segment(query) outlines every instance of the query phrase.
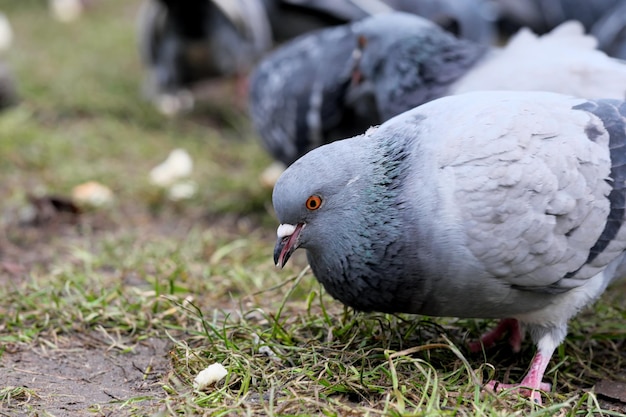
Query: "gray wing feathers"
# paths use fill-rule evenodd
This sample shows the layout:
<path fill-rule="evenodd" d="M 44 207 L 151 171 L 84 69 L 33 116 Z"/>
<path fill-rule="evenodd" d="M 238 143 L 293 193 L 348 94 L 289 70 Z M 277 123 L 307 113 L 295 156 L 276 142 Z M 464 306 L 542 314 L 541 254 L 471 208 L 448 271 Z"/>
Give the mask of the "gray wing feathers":
<path fill-rule="evenodd" d="M 607 181 L 611 167 L 608 146 L 608 134 L 602 125 L 596 122 L 602 134 L 591 141 L 585 131 L 593 117 L 587 113 L 572 110 L 573 103 L 556 102 L 541 106 L 528 102 L 527 106 L 505 113 L 516 115 L 507 119 L 495 119 L 488 132 L 477 132 L 473 141 L 447 142 L 446 148 L 455 150 L 442 159 L 442 169 L 450 169 L 454 174 L 457 217 L 461 217 L 466 232 L 468 246 L 474 257 L 493 275 L 508 280 L 511 285 L 523 288 L 557 291 L 571 284 L 562 280 L 568 273 L 578 270 L 586 262 L 590 249 L 600 237 L 610 211 L 608 196 L 612 187 Z M 460 135 L 463 130 L 471 132 L 472 121 L 476 116 L 469 112 L 466 120 L 455 120 Z M 598 272 L 595 267 L 578 273 L 576 279 L 588 278 Z M 497 107 L 482 110 L 497 113 Z M 498 108 L 509 104 L 499 103 Z"/>

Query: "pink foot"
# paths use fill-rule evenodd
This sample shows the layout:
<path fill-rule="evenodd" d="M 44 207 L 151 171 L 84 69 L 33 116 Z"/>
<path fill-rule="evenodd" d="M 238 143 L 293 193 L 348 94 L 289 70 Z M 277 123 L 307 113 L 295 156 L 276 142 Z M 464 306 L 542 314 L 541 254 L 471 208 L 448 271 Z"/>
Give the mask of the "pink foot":
<path fill-rule="evenodd" d="M 511 390 L 512 392 L 516 392 L 531 399 L 535 404 L 542 405 L 542 400 L 540 391 L 544 391 L 549 392 L 551 389 L 551 384 L 547 383 L 541 382 L 538 387 L 533 388 L 527 387 L 524 383 L 518 384 L 504 384 L 497 381 L 489 381 L 486 385 L 486 387 L 491 389 L 495 392 L 499 392 L 505 390 Z"/>
<path fill-rule="evenodd" d="M 519 352 L 521 348 L 522 334 L 519 322 L 515 319 L 509 318 L 507 319 L 502 319 L 495 328 L 482 335 L 479 340 L 468 343 L 469 350 L 474 353 L 481 352 L 483 347 L 487 349 L 493 347 L 497 341 L 503 338 L 505 334 L 509 334 L 509 342 L 514 352 Z"/>
<path fill-rule="evenodd" d="M 497 392 L 503 390 L 510 389 L 530 398 L 534 403 L 541 405 L 542 401 L 540 391 L 551 391 L 551 384 L 542 382 L 543 376 L 551 355 L 545 355 L 540 352 L 537 352 L 531 363 L 530 370 L 520 384 L 502 384 L 495 381 L 488 382 L 486 386 Z"/>

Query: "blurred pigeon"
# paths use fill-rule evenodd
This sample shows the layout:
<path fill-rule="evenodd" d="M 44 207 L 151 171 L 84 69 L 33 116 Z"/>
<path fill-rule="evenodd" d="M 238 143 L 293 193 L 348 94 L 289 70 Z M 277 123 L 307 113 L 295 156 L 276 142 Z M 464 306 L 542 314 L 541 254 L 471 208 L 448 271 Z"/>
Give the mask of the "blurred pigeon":
<path fill-rule="evenodd" d="M 425 19 L 405 13 L 397 12 L 376 16 L 348 25 L 322 31 L 301 38 L 288 44 L 263 60 L 251 77 L 249 107 L 254 124 L 265 146 L 276 159 L 288 165 L 309 150 L 349 133 L 359 133 L 396 115 L 435 98 L 475 90 L 542 90 L 593 98 L 624 98 L 626 93 L 626 66 L 595 49 L 596 39 L 584 34 L 580 23 L 569 22 L 560 26 L 549 34 L 539 37 L 527 30 L 520 31 L 505 48 L 498 49 L 456 38 Z M 361 46 L 348 53 L 351 44 Z"/>
<path fill-rule="evenodd" d="M 541 403 L 540 391 L 551 387 L 541 381 L 553 352 L 566 336 L 569 319 L 600 295 L 614 278 L 626 276 L 626 229 L 620 229 L 626 218 L 626 169 L 626 102 L 611 99 L 589 100 L 545 92 L 476 92 L 442 98 L 408 111 L 361 135 L 317 148 L 294 163 L 283 174 L 274 188 L 273 202 L 279 222 L 273 260 L 281 268 L 297 248 L 304 248 L 314 274 L 331 296 L 358 310 L 479 318 L 501 318 L 528 331 L 538 349 L 528 373 L 519 385 L 489 384 L 493 388 L 515 388 Z"/>
<path fill-rule="evenodd" d="M 597 39 L 585 34 L 581 23 L 573 21 L 564 23 L 546 35 L 538 36 L 527 29 L 520 30 L 504 48 L 494 48 L 487 53 L 477 45 L 472 46 L 462 42 L 422 22 L 422 33 L 408 37 L 399 35 L 393 30 L 394 20 L 403 19 L 418 19 L 413 16 L 392 17 L 386 21 L 381 19 L 379 27 L 370 26 L 357 33 L 364 39 L 357 70 L 361 82 L 368 84 L 374 95 L 383 121 L 436 97 L 478 90 L 536 90 L 549 91 L 589 98 L 626 98 L 626 65 L 596 49 Z"/>
<path fill-rule="evenodd" d="M 189 2 L 182 2 L 174 0 L 149 0 L 142 5 L 139 14 L 139 46 L 142 60 L 148 71 L 145 89 L 148 96 L 166 113 L 175 113 L 193 106 L 193 95 L 189 92 L 195 82 L 220 77 L 236 77 L 241 81 L 255 63 L 272 45 L 271 29 L 261 0 L 201 0 Z"/>
<path fill-rule="evenodd" d="M 352 53 L 357 44 L 352 25 L 344 25 L 315 32 L 298 38 L 276 51 L 260 63 L 250 76 L 249 109 L 254 126 L 260 134 L 266 147 L 276 159 L 286 164 L 290 164 L 307 151 L 326 142 L 355 135 L 362 132 L 371 125 L 369 118 L 361 121 L 355 110 L 350 107 L 347 96 L 354 68 Z M 363 100 L 360 107 L 368 107 Z M 358 21 L 355 26 L 362 24 Z"/>

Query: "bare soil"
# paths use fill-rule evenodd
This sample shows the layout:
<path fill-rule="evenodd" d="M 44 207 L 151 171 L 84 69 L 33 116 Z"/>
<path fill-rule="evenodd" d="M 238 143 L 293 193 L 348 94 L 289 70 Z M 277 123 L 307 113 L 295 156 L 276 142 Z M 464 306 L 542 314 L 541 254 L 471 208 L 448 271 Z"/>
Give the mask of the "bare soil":
<path fill-rule="evenodd" d="M 64 338 L 54 350 L 43 346 L 17 349 L 13 351 L 7 348 L 0 361 L 0 386 L 22 387 L 32 390 L 33 396 L 25 395 L 5 401 L 4 407 L 0 406 L 0 416 L 38 415 L 39 410 L 55 416 L 102 416 L 125 415 L 124 403 L 128 401 L 130 406 L 140 402 L 142 409 L 156 411 L 158 398 L 164 394 L 160 383 L 169 368 L 167 342 L 156 338 L 148 339 L 137 344 L 127 353 L 111 350 L 110 344 L 95 335 L 75 335 Z"/>

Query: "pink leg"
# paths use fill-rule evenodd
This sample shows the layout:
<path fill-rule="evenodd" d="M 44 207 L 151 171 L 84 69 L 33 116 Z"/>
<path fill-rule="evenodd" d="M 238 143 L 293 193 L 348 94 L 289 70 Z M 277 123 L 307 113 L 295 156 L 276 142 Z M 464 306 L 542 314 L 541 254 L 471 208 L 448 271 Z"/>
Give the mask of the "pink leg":
<path fill-rule="evenodd" d="M 519 352 L 521 348 L 522 334 L 519 323 L 516 319 L 508 318 L 506 319 L 502 319 L 494 329 L 482 335 L 478 341 L 473 341 L 468 344 L 469 350 L 474 353 L 482 351 L 482 348 L 490 348 L 494 346 L 497 341 L 503 338 L 505 334 L 509 333 L 509 342 L 514 352 Z"/>
<path fill-rule="evenodd" d="M 507 389 L 512 389 L 517 392 L 532 399 L 535 403 L 540 404 L 542 403 L 540 391 L 539 393 L 538 390 L 545 391 L 550 391 L 551 387 L 549 383 L 542 382 L 543 377 L 551 356 L 552 355 L 545 355 L 538 351 L 535 355 L 531 363 L 531 366 L 529 371 L 520 384 L 502 384 L 495 381 L 490 381 L 487 386 L 495 391 L 499 391 Z"/>

